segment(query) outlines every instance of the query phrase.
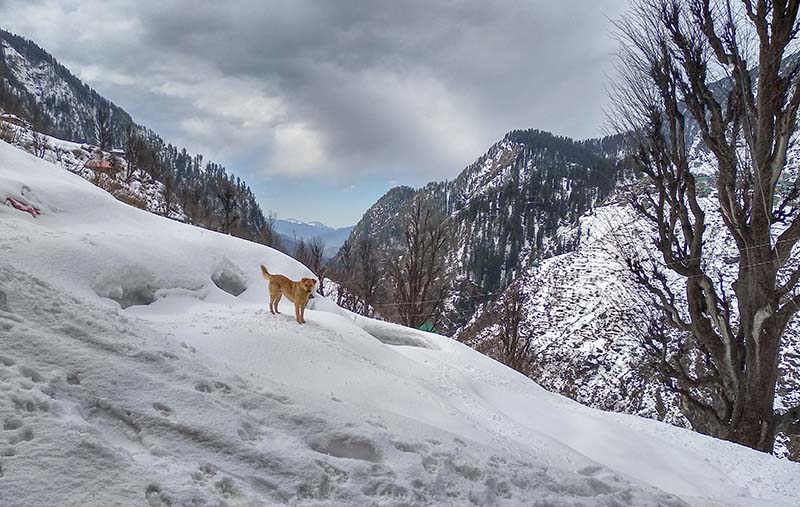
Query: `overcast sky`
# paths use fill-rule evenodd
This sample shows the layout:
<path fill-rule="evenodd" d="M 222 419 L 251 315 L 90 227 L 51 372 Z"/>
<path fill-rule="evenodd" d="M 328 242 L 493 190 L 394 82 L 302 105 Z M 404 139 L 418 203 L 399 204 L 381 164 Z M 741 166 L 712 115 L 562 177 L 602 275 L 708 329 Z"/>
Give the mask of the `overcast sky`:
<path fill-rule="evenodd" d="M 612 71 L 614 46 L 609 19 L 617 19 L 628 2 L 619 0 L 436 1 L 430 0 L 207 1 L 195 0 L 0 0 L 1 26 L 38 43 L 94 88 L 166 139 L 223 164 L 250 184 L 264 209 L 277 211 L 278 216 L 343 225 L 355 223 L 368 206 L 395 184 L 418 186 L 427 181 L 452 178 L 511 129 L 537 128 L 576 138 L 602 135 L 606 76 Z"/>

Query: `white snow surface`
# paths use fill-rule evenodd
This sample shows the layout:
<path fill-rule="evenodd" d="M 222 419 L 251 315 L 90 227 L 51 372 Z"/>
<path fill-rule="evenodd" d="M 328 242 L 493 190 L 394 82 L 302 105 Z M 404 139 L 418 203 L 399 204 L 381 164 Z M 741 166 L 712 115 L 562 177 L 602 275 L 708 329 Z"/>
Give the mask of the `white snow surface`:
<path fill-rule="evenodd" d="M 282 316 L 266 312 L 266 282 L 259 276 L 259 263 L 295 279 L 311 274 L 303 265 L 268 247 L 175 222 L 126 205 L 72 173 L 0 142 L 0 201 L 9 196 L 40 207 L 43 214 L 37 218 L 0 204 L 0 506 L 81 505 L 378 505 L 795 506 L 800 504 L 800 465 L 651 420 L 597 411 L 545 390 L 519 374 L 451 339 L 351 315 L 323 297 L 313 299 L 302 327 L 293 320 L 290 302 L 282 302 Z"/>

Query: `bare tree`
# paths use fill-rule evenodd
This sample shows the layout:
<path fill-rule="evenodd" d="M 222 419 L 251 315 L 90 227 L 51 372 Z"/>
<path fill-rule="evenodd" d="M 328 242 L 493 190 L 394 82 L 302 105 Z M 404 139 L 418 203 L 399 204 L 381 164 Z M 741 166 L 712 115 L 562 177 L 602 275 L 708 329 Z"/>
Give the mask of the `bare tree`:
<path fill-rule="evenodd" d="M 32 134 L 32 142 L 31 146 L 33 155 L 39 158 L 44 158 L 48 149 L 51 148 L 46 136 L 40 132 L 34 131 Z"/>
<path fill-rule="evenodd" d="M 800 237 L 799 181 L 780 191 L 800 105 L 800 58 L 786 58 L 798 36 L 798 1 L 636 0 L 631 12 L 618 24 L 621 43 L 621 78 L 616 94 L 615 125 L 630 134 L 632 163 L 648 178 L 649 186 L 633 202 L 640 214 L 654 226 L 655 243 L 664 263 L 644 264 L 631 256 L 628 263 L 637 281 L 650 291 L 674 333 L 658 333 L 653 350 L 663 355 L 671 388 L 680 395 L 684 413 L 697 430 L 771 453 L 776 434 L 800 423 L 800 406 L 779 415 L 774 407 L 780 347 L 785 328 L 800 307 L 800 295 L 796 291 L 800 275 L 792 253 Z M 731 285 L 709 267 L 706 243 L 706 211 L 690 161 L 689 128 L 695 129 L 716 164 L 716 198 L 713 202 L 738 253 L 738 269 Z M 686 299 L 676 297 L 666 270 L 681 280 Z"/>
<path fill-rule="evenodd" d="M 308 247 L 309 264 L 305 264 L 317 275 L 319 282 L 319 293 L 324 296 L 324 283 L 327 273 L 327 268 L 325 260 L 325 241 L 318 237 L 315 237 L 310 240 Z"/>
<path fill-rule="evenodd" d="M 112 146 L 115 127 L 111 110 L 109 106 L 100 106 L 95 109 L 94 124 L 94 132 L 95 140 L 99 148 L 104 151 L 110 150 Z"/>
<path fill-rule="evenodd" d="M 319 293 L 324 296 L 323 282 L 325 277 L 325 268 L 324 255 L 325 243 L 320 237 L 315 237 L 306 242 L 302 239 L 296 243 L 294 258 L 302 263 L 318 276 L 319 284 Z"/>
<path fill-rule="evenodd" d="M 354 291 L 361 302 L 363 306 L 362 310 L 365 315 L 372 316 L 377 298 L 382 282 L 382 273 L 380 267 L 378 252 L 374 240 L 370 235 L 367 229 L 357 243 L 355 255 L 357 266 L 354 273 L 353 282 Z"/>
<path fill-rule="evenodd" d="M 176 199 L 175 190 L 176 192 L 175 180 L 171 173 L 165 170 L 161 178 L 163 186 L 161 189 L 161 193 L 164 203 L 163 216 L 168 217 L 173 210 Z"/>
<path fill-rule="evenodd" d="M 504 298 L 499 307 L 498 322 L 500 343 L 502 347 L 502 362 L 508 366 L 524 374 L 529 375 L 532 358 L 531 352 L 532 338 L 522 327 L 524 319 L 528 297 L 518 284 L 514 284 L 504 293 Z"/>
<path fill-rule="evenodd" d="M 387 273 L 391 286 L 391 291 L 398 318 L 405 326 L 416 327 L 434 318 L 441 307 L 446 291 L 446 285 L 444 279 L 444 257 L 446 241 L 445 227 L 441 216 L 422 200 L 418 198 L 413 202 L 404 232 L 404 242 L 401 252 L 387 264 Z"/>
<path fill-rule="evenodd" d="M 6 122 L 0 121 L 0 139 L 12 145 L 16 143 L 18 137 L 16 129 Z"/>
<path fill-rule="evenodd" d="M 230 233 L 232 225 L 240 218 L 236 212 L 239 206 L 237 193 L 234 184 L 227 178 L 223 176 L 218 178 L 219 191 L 217 194 L 217 198 L 221 205 L 223 213 L 221 227 L 221 231 L 225 233 Z"/>
<path fill-rule="evenodd" d="M 332 269 L 332 274 L 331 278 L 335 280 L 338 286 L 336 296 L 338 305 L 353 311 L 357 311 L 356 301 L 354 301 L 352 287 L 354 286 L 356 253 L 352 241 L 348 238 L 343 244 L 338 253 L 336 258 L 336 262 Z"/>
<path fill-rule="evenodd" d="M 126 183 L 131 181 L 136 170 L 143 164 L 145 151 L 147 149 L 145 141 L 139 133 L 133 123 L 129 123 L 125 129 L 125 158 L 127 166 L 124 179 Z"/>

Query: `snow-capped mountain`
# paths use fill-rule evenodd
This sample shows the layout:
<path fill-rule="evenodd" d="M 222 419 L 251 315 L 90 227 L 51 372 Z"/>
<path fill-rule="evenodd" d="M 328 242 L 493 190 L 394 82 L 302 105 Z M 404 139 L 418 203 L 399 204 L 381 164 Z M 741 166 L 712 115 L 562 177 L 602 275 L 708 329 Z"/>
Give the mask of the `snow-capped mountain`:
<path fill-rule="evenodd" d="M 166 219 L 128 206 L 69 171 L 0 141 L 0 219 L 0 442 L 0 505 L 495 505 L 792 506 L 800 501 L 796 485 L 800 465 L 651 420 L 598 411 L 542 389 L 527 378 L 454 340 L 352 315 L 319 296 L 307 313 L 308 325 L 297 326 L 285 299 L 279 316 L 265 310 L 266 286 L 259 273 L 259 263 L 294 278 L 310 274 L 304 266 L 269 247 Z"/>
<path fill-rule="evenodd" d="M 348 238 L 354 226 L 350 226 L 338 228 L 331 227 L 320 222 L 316 221 L 308 223 L 289 218 L 290 219 L 278 219 L 274 220 L 273 225 L 275 231 L 294 243 L 294 240 L 310 240 L 317 238 L 325 243 L 325 253 L 326 257 L 331 257 L 335 254 Z"/>
<path fill-rule="evenodd" d="M 130 115 L 86 85 L 51 55 L 31 41 L 0 29 L 0 75 L 2 103 L 13 104 L 28 114 L 35 129 L 63 139 L 81 143 L 93 141 L 95 111 L 99 108 L 109 108 L 112 123 L 121 126 L 133 123 Z M 116 146 L 122 146 L 121 132 L 117 132 Z"/>
<path fill-rule="evenodd" d="M 619 172 L 616 160 L 620 139 L 608 138 L 578 142 L 537 130 L 511 131 L 483 156 L 465 169 L 452 181 L 431 183 L 418 190 L 400 186 L 389 191 L 366 212 L 351 234 L 351 242 L 357 243 L 367 232 L 388 256 L 402 239 L 405 220 L 412 201 L 421 197 L 444 215 L 450 240 L 447 244 L 446 276 L 451 293 L 440 329 L 450 333 L 467 323 L 480 304 L 500 293 L 531 260 L 546 257 L 572 248 L 557 235 L 560 227 L 575 223 L 580 216 L 607 196 L 614 188 Z"/>

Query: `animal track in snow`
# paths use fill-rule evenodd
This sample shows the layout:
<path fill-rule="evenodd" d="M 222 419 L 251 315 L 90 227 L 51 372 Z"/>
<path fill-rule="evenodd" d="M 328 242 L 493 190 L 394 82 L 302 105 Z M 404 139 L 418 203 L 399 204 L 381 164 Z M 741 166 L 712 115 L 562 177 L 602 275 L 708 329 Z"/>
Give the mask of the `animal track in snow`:
<path fill-rule="evenodd" d="M 34 439 L 34 434 L 32 429 L 28 427 L 23 427 L 15 434 L 9 437 L 8 440 L 9 444 L 13 446 L 20 442 L 25 441 L 30 441 Z"/>
<path fill-rule="evenodd" d="M 240 493 L 233 480 L 229 477 L 225 477 L 213 484 L 215 488 L 221 496 L 228 499 L 233 498 L 240 496 Z"/>
<path fill-rule="evenodd" d="M 173 411 L 171 408 L 159 402 L 155 402 L 152 406 L 156 410 L 163 416 L 168 416 L 172 415 Z"/>
<path fill-rule="evenodd" d="M 181 342 L 180 345 L 183 348 L 193 353 L 196 353 L 196 348 L 192 346 L 190 346 L 184 342 Z"/>
<path fill-rule="evenodd" d="M 334 482 L 340 484 L 345 482 L 349 479 L 349 475 L 347 472 L 336 467 L 331 464 L 321 460 L 315 460 L 315 462 L 319 467 L 328 477 L 332 478 Z"/>
<path fill-rule="evenodd" d="M 24 424 L 21 420 L 13 418 L 9 418 L 4 420 L 3 426 L 3 430 L 9 431 L 14 430 L 19 428 Z"/>
<path fill-rule="evenodd" d="M 18 369 L 21 375 L 28 378 L 34 382 L 39 383 L 44 380 L 42 376 L 37 372 L 33 369 L 26 366 L 18 366 Z"/>
<path fill-rule="evenodd" d="M 145 491 L 145 497 L 150 507 L 160 507 L 171 506 L 173 503 L 170 497 L 165 493 L 161 489 L 157 484 L 150 484 Z"/>
<path fill-rule="evenodd" d="M 373 480 L 362 488 L 361 492 L 368 496 L 377 497 L 391 498 L 396 500 L 400 500 L 408 498 L 409 494 L 408 490 L 404 487 L 397 484 L 391 481 L 381 480 Z"/>
<path fill-rule="evenodd" d="M 222 382 L 216 381 L 201 381 L 195 385 L 195 390 L 205 393 L 210 393 L 216 391 L 221 391 L 226 394 L 229 394 L 232 390 L 230 386 Z"/>
<path fill-rule="evenodd" d="M 21 397 L 17 396 L 12 396 L 12 402 L 15 409 L 19 412 L 25 412 L 29 413 L 38 412 L 50 412 L 51 408 L 50 403 L 46 400 L 36 400 L 35 398 L 26 396 Z"/>
<path fill-rule="evenodd" d="M 200 466 L 198 470 L 192 473 L 192 477 L 195 482 L 203 484 L 205 483 L 217 474 L 218 468 L 211 464 L 207 463 Z"/>
<path fill-rule="evenodd" d="M 292 403 L 290 398 L 286 396 L 269 392 L 260 392 L 259 394 L 274 401 L 283 405 L 291 405 Z"/>

